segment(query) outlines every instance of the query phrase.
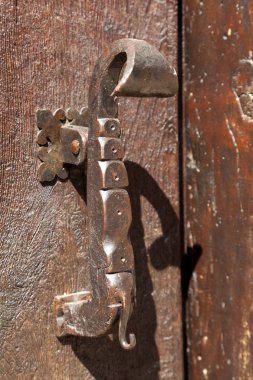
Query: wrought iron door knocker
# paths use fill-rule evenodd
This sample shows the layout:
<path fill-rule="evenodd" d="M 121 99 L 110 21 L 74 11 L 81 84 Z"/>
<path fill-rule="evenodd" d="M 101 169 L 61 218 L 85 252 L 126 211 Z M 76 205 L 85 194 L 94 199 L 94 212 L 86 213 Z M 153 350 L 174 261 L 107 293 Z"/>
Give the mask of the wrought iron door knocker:
<path fill-rule="evenodd" d="M 103 54 L 95 67 L 89 91 L 89 107 L 79 112 L 70 109 L 66 111 L 58 110 L 53 114 L 49 111 L 43 110 L 37 112 L 37 123 L 40 130 L 37 141 L 40 146 L 38 155 L 42 162 L 39 171 L 40 181 L 50 181 L 57 175 L 61 178 L 66 178 L 68 174 L 64 164 L 68 163 L 78 165 L 87 158 L 87 198 L 89 225 L 89 251 L 92 292 L 88 291 L 56 296 L 54 302 L 59 336 L 67 334 L 92 337 L 104 334 L 109 330 L 117 315 L 120 315 L 119 324 L 119 342 L 124 349 L 132 349 L 137 342 L 133 334 L 126 338 L 127 323 L 132 309 L 135 290 L 134 260 L 132 247 L 127 233 L 131 223 L 131 208 L 129 196 L 127 191 L 128 181 L 127 171 L 123 162 L 124 152 L 120 137 L 120 123 L 117 117 L 118 110 L 117 97 L 121 96 L 140 97 L 168 97 L 176 94 L 178 86 L 176 72 L 157 49 L 144 41 L 133 39 L 122 39 L 113 43 Z"/>

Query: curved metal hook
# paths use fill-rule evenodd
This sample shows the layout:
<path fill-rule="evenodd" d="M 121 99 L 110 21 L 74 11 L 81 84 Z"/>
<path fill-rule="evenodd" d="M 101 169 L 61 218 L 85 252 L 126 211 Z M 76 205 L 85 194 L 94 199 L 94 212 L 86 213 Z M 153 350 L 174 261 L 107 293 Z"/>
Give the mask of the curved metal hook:
<path fill-rule="evenodd" d="M 129 334 L 129 338 L 130 342 L 128 343 L 126 339 L 126 325 L 128 321 L 128 317 L 127 316 L 127 320 L 125 325 L 123 327 L 122 321 L 120 318 L 119 327 L 119 340 L 121 345 L 123 349 L 130 350 L 132 350 L 136 345 L 136 339 L 135 334 Z"/>
<path fill-rule="evenodd" d="M 119 332 L 119 341 L 123 349 L 130 350 L 134 348 L 136 344 L 136 339 L 135 334 L 129 334 L 129 343 L 127 342 L 126 335 L 127 324 L 130 316 L 131 314 L 131 307 L 132 301 L 133 300 L 129 299 L 124 304 L 120 310 Z"/>

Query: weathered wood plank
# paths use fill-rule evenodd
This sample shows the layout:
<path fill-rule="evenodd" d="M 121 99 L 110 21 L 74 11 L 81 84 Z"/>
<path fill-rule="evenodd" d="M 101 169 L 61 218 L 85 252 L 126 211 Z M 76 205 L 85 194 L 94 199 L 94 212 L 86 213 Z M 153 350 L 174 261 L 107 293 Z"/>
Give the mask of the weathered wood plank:
<path fill-rule="evenodd" d="M 253 134 L 252 103 L 253 75 L 252 44 L 253 19 L 253 5 L 251 1 L 232 1 L 226 0 L 214 2 L 186 0 L 185 5 L 185 120 L 186 132 L 185 173 L 187 182 L 186 195 L 186 232 L 190 255 L 188 264 L 201 255 L 193 273 L 188 296 L 188 331 L 189 367 L 190 379 L 229 379 L 244 380 L 253 378 L 252 353 L 252 314 L 253 269 L 252 218 L 253 213 L 252 192 L 253 188 L 252 173 L 253 162 L 252 149 Z"/>
<path fill-rule="evenodd" d="M 35 113 L 37 108 L 81 107 L 87 104 L 88 86 L 94 64 L 104 46 L 115 39 L 128 36 L 145 39 L 157 46 L 176 66 L 177 52 L 177 34 L 176 1 L 160 2 L 153 1 L 145 2 L 131 0 L 126 2 L 110 1 L 44 1 L 28 2 L 20 1 L 1 1 L 0 78 L 1 95 L 0 100 L 1 163 L 0 168 L 1 222 L 1 318 L 0 339 L 2 350 L 0 361 L 0 379 L 81 379 L 171 379 L 182 379 L 181 313 L 178 233 L 177 129 L 176 100 L 121 100 L 120 116 L 125 133 L 126 157 L 130 180 L 130 189 L 133 205 L 134 221 L 131 234 L 135 252 L 138 291 L 137 296 L 138 306 L 132 323 L 138 340 L 137 348 L 131 353 L 123 352 L 119 347 L 116 334 L 113 342 L 107 337 L 96 339 L 69 338 L 60 342 L 55 338 L 53 327 L 52 299 L 57 294 L 81 290 L 89 286 L 89 277 L 87 257 L 86 208 L 84 200 L 84 183 L 73 175 L 72 181 L 58 182 L 50 186 L 42 186 L 36 179 Z"/>

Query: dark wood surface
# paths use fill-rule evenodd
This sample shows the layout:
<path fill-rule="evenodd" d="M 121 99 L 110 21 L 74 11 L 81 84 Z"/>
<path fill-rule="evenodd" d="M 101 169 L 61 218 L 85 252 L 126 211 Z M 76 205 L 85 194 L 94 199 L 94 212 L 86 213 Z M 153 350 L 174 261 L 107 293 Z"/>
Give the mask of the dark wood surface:
<path fill-rule="evenodd" d="M 0 341 L 1 345 L 0 368 L 0 379 L 182 379 L 181 309 L 178 216 L 177 118 L 176 99 L 121 100 L 120 110 L 126 151 L 126 164 L 130 180 L 129 188 L 133 210 L 131 237 L 134 248 L 137 280 L 137 307 L 130 327 L 137 335 L 137 348 L 132 352 L 123 352 L 119 347 L 116 328 L 111 337 L 92 339 L 71 338 L 59 340 L 55 337 L 52 302 L 55 295 L 89 288 L 89 274 L 87 258 L 87 244 L 85 186 L 77 171 L 72 171 L 70 180 L 43 186 L 37 181 L 36 136 L 35 112 L 38 108 L 81 107 L 87 104 L 88 86 L 94 64 L 106 44 L 120 37 L 142 38 L 153 44 L 177 65 L 177 12 L 175 0 L 165 2 L 147 1 L 65 1 L 1 1 L 0 78 L 0 120 L 1 142 L 0 188 L 1 204 L 1 253 L 0 280 L 1 296 Z"/>
<path fill-rule="evenodd" d="M 189 379 L 249 380 L 253 378 L 252 343 L 253 313 L 252 304 L 253 280 L 252 217 L 253 213 L 252 192 L 253 157 L 252 153 L 253 125 L 253 103 L 252 99 L 253 85 L 253 55 L 252 44 L 253 22 L 253 1 L 205 1 L 185 0 L 185 41 L 186 51 L 184 72 L 185 92 L 185 123 L 186 138 L 185 161 L 186 195 L 186 242 L 188 246 L 188 258 L 185 262 L 185 274 L 189 276 L 193 270 L 188 296 L 188 331 Z"/>

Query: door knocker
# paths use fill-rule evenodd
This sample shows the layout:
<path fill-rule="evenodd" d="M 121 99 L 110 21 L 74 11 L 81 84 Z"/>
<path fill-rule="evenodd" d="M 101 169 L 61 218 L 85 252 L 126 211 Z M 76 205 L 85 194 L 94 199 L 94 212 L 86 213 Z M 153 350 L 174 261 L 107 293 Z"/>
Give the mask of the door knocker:
<path fill-rule="evenodd" d="M 144 41 L 133 39 L 122 39 L 113 43 L 100 58 L 94 70 L 89 91 L 89 105 L 79 112 L 73 109 L 63 110 L 59 109 L 54 114 L 47 110 L 38 110 L 37 115 L 37 125 L 40 130 L 37 139 L 39 145 L 38 154 L 41 161 L 38 174 L 40 181 L 51 181 L 57 176 L 65 180 L 68 174 L 65 164 L 81 165 L 87 158 L 87 197 L 89 232 L 89 251 L 92 291 L 84 291 L 55 297 L 54 304 L 57 322 L 57 336 L 68 334 L 91 337 L 99 336 L 107 332 L 119 314 L 119 342 L 124 349 L 133 349 L 136 343 L 135 335 L 131 334 L 126 339 L 126 330 L 129 317 L 132 311 L 135 291 L 135 283 L 133 250 L 128 235 L 131 219 L 131 208 L 129 196 L 126 188 L 128 184 L 128 175 L 123 161 L 124 153 L 120 137 L 121 135 L 120 123 L 117 117 L 118 110 L 117 97 L 121 96 L 140 97 L 168 97 L 176 94 L 178 86 L 176 71 L 156 48 Z"/>

